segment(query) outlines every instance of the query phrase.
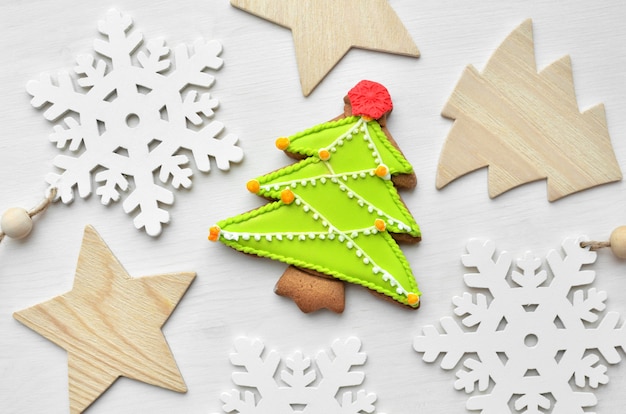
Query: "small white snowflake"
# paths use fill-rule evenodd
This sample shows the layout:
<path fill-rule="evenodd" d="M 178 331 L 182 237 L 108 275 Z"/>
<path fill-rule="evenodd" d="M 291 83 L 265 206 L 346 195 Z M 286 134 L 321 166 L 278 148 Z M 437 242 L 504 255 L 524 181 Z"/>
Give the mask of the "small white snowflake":
<path fill-rule="evenodd" d="M 376 395 L 360 390 L 356 392 L 344 391 L 339 401 L 336 397 L 341 388 L 361 385 L 365 376 L 364 372 L 350 370 L 356 365 L 363 365 L 366 360 L 366 353 L 360 352 L 361 344 L 359 338 L 353 337 L 343 340 L 336 340 L 332 345 L 333 356 L 321 350 L 315 358 L 316 370 L 310 359 L 297 352 L 285 359 L 285 369 L 280 370 L 280 379 L 275 378 L 282 358 L 275 350 L 263 355 L 264 346 L 261 341 L 242 337 L 235 341 L 236 353 L 232 354 L 230 359 L 233 365 L 245 370 L 232 373 L 232 380 L 238 386 L 256 389 L 256 393 L 249 390 L 244 391 L 243 395 L 237 390 L 223 393 L 221 398 L 224 403 L 223 410 L 228 413 L 253 414 L 267 413 L 278 414 L 312 413 L 341 414 L 373 413 Z"/>
<path fill-rule="evenodd" d="M 68 203 L 73 200 L 75 186 L 80 197 L 85 198 L 92 192 L 92 172 L 98 185 L 96 192 L 104 205 L 120 200 L 120 191 L 129 193 L 123 204 L 124 211 L 129 214 L 139 208 L 133 224 L 153 236 L 160 234 L 163 223 L 169 222 L 169 213 L 160 205 L 171 205 L 174 200 L 173 193 L 163 185 L 170 181 L 174 188 L 191 187 L 192 170 L 185 167 L 190 161 L 180 150 L 190 151 L 198 169 L 204 172 L 210 171 L 210 157 L 214 158 L 219 169 L 227 170 L 232 162 L 239 162 L 244 154 L 236 145 L 237 137 L 233 135 L 217 138 L 225 126 L 217 121 L 207 122 L 205 117 L 211 117 L 219 102 L 207 93 L 198 93 L 197 87 L 208 88 L 215 80 L 207 70 L 217 70 L 224 64 L 219 55 L 223 49 L 218 41 L 197 40 L 191 52 L 184 43 L 174 49 L 173 64 L 167 57 L 171 51 L 162 40 L 149 41 L 142 49 L 143 38 L 141 33 L 132 30 L 132 19 L 112 9 L 98 25 L 98 31 L 107 38 L 94 40 L 94 49 L 103 59 L 88 55 L 78 56 L 74 70 L 78 76 L 76 89 L 72 76 L 66 71 L 58 72 L 55 82 L 49 74 L 42 74 L 39 80 L 27 83 L 27 92 L 33 96 L 31 103 L 36 109 L 49 104 L 43 116 L 52 122 L 69 112 L 77 117 L 68 116 L 55 126 L 51 139 L 61 149 L 69 148 L 73 155 L 58 155 L 53 164 L 62 170 L 62 174 L 50 173 L 45 180 L 56 188 L 62 201 Z M 157 183 L 154 176 L 157 172 L 161 184 Z"/>
<path fill-rule="evenodd" d="M 423 335 L 414 337 L 414 349 L 423 354 L 423 361 L 434 362 L 442 353 L 441 367 L 448 370 L 454 368 L 462 359 L 465 369 L 457 370 L 455 388 L 472 394 L 466 404 L 467 410 L 477 410 L 484 414 L 499 414 L 515 412 L 534 414 L 549 412 L 556 414 L 590 413 L 584 408 L 596 406 L 598 398 L 585 387 L 595 388 L 608 382 L 607 368 L 600 360 L 600 354 L 608 364 L 616 364 L 622 359 L 616 348 L 626 347 L 626 331 L 624 326 L 618 327 L 620 315 L 615 312 L 607 312 L 600 322 L 596 323 L 605 307 L 606 294 L 593 288 L 573 289 L 578 286 L 590 285 L 594 281 L 595 271 L 581 270 L 582 266 L 596 262 L 596 253 L 580 247 L 580 243 L 587 238 L 567 239 L 562 244 L 564 256 L 553 250 L 546 256 L 552 279 L 542 265 L 542 261 L 529 253 L 517 261 L 517 269 L 512 269 L 512 256 L 504 251 L 494 260 L 495 246 L 492 242 L 470 241 L 467 246 L 468 254 L 462 256 L 463 265 L 479 270 L 464 276 L 465 283 L 472 288 L 488 290 L 492 297 L 490 301 L 484 293 L 466 293 L 453 299 L 456 315 L 463 318 L 461 324 L 470 329 L 464 329 L 451 317 L 441 318 L 442 334 L 433 326 L 424 326 Z M 467 354 L 476 354 L 477 359 Z M 480 393 L 475 393 L 476 385 Z"/>

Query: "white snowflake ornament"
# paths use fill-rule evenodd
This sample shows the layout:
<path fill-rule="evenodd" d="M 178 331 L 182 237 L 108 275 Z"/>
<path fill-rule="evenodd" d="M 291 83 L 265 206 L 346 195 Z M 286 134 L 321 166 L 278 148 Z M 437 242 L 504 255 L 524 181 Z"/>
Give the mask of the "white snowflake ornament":
<path fill-rule="evenodd" d="M 512 255 L 504 252 L 494 259 L 495 245 L 489 241 L 470 240 L 461 262 L 467 267 L 477 269 L 476 273 L 464 274 L 466 286 L 490 292 L 491 300 L 483 293 L 466 293 L 453 299 L 456 315 L 461 318 L 461 325 L 450 317 L 441 318 L 442 334 L 433 326 L 424 326 L 423 335 L 414 338 L 414 349 L 423 354 L 423 361 L 434 362 L 442 353 L 441 368 L 452 370 L 462 359 L 464 368 L 457 370 L 455 388 L 471 395 L 465 408 L 487 414 L 519 413 L 588 414 L 585 408 L 597 405 L 597 398 L 589 389 L 608 383 L 607 368 L 600 360 L 601 355 L 610 365 L 621 361 L 617 348 L 626 349 L 626 332 L 623 325 L 618 327 L 620 315 L 609 311 L 600 321 L 600 314 L 605 308 L 606 293 L 589 286 L 594 280 L 595 272 L 581 267 L 596 262 L 596 253 L 579 245 L 587 238 L 567 238 L 562 245 L 564 256 L 553 250 L 546 255 L 547 266 L 542 270 L 542 261 L 529 253 L 517 261 L 517 268 L 512 268 Z"/>
<path fill-rule="evenodd" d="M 77 88 L 72 76 L 64 70 L 58 73 L 55 80 L 48 74 L 42 74 L 39 80 L 27 83 L 27 92 L 33 96 L 31 103 L 37 109 L 49 104 L 44 114 L 46 119 L 54 122 L 65 114 L 72 113 L 55 126 L 51 139 L 61 149 L 69 149 L 71 155 L 58 155 L 53 162 L 63 173 L 49 173 L 45 180 L 58 190 L 58 195 L 65 204 L 73 201 L 75 189 L 83 199 L 92 193 L 92 174 L 97 184 L 96 193 L 105 205 L 119 200 L 122 192 L 129 192 L 123 203 L 123 209 L 128 214 L 139 211 L 134 220 L 135 226 L 153 237 L 160 234 L 163 223 L 169 223 L 169 214 L 161 205 L 172 205 L 175 195 L 165 186 L 169 182 L 174 188 L 191 187 L 192 170 L 188 168 L 189 158 L 182 151 L 191 152 L 197 169 L 207 173 L 210 169 L 210 158 L 214 159 L 219 169 L 228 170 L 231 162 L 240 162 L 244 152 L 236 146 L 237 137 L 230 134 L 218 139 L 225 126 L 219 121 L 207 121 L 219 103 L 207 93 L 199 93 L 198 88 L 209 88 L 214 81 L 214 76 L 207 72 L 217 70 L 224 64 L 219 55 L 223 49 L 218 41 L 197 40 L 191 52 L 185 44 L 174 47 L 173 59 L 167 59 L 170 50 L 162 40 L 149 41 L 142 49 L 143 34 L 132 30 L 132 19 L 112 9 L 98 25 L 98 31 L 107 38 L 94 40 L 94 48 L 98 57 L 90 55 L 77 56 L 75 69 Z"/>
<path fill-rule="evenodd" d="M 245 370 L 232 373 L 232 380 L 237 386 L 255 389 L 256 393 L 247 389 L 243 394 L 237 390 L 223 393 L 221 398 L 224 403 L 223 410 L 227 413 L 254 414 L 290 414 L 303 413 L 346 414 L 374 413 L 376 395 L 360 390 L 356 392 L 344 391 L 338 400 L 337 395 L 342 388 L 362 385 L 365 376 L 363 372 L 351 370 L 353 366 L 363 365 L 366 360 L 366 353 L 360 352 L 361 342 L 357 337 L 351 337 L 345 340 L 336 340 L 332 345 L 332 356 L 323 350 L 318 353 L 313 364 L 311 359 L 298 352 L 284 359 L 285 368 L 280 370 L 280 378 L 275 378 L 282 358 L 276 351 L 267 352 L 264 356 L 264 344 L 259 340 L 242 337 L 235 341 L 236 352 L 230 358 L 233 365 Z"/>

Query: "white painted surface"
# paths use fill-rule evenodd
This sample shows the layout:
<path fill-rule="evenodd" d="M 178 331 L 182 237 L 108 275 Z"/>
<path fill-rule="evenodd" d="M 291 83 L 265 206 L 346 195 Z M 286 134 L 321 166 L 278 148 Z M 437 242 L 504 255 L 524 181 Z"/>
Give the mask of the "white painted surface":
<path fill-rule="evenodd" d="M 46 176 L 58 151 L 48 138 L 53 126 L 31 104 L 24 85 L 42 72 L 73 68 L 76 55 L 91 52 L 98 22 L 112 6 L 131 16 L 146 38 L 164 37 L 170 46 L 192 42 L 199 37 L 218 40 L 224 45 L 224 64 L 210 93 L 221 100 L 215 118 L 226 125 L 226 132 L 238 135 L 247 158 L 226 173 L 215 168 L 208 174 L 196 173 L 192 189 L 176 193 L 171 222 L 157 239 L 135 229 L 118 205 L 103 207 L 94 196 L 69 205 L 55 204 L 35 222 L 33 233 L 24 241 L 6 240 L 0 245 L 0 411 L 4 413 L 68 412 L 66 352 L 13 320 L 11 313 L 70 290 L 84 225 L 92 223 L 133 277 L 172 271 L 196 271 L 198 276 L 163 330 L 190 391 L 185 396 L 126 379 L 119 380 L 89 409 L 89 413 L 221 413 L 220 393 L 233 388 L 229 358 L 235 337 L 246 335 L 261 338 L 270 347 L 288 355 L 298 348 L 308 355 L 325 348 L 336 338 L 359 337 L 368 356 L 364 389 L 378 394 L 377 413 L 427 412 L 433 414 L 465 411 L 466 393 L 453 390 L 454 374 L 422 361 L 412 348 L 412 339 L 423 327 L 453 313 L 452 297 L 466 291 L 460 257 L 469 238 L 488 238 L 517 256 L 529 249 L 539 256 L 559 246 L 564 237 L 585 234 L 594 239 L 607 239 L 612 229 L 625 223 L 626 182 L 610 184 L 548 203 L 544 181 L 522 186 L 492 200 L 488 198 L 485 169 L 465 176 L 438 192 L 435 188 L 436 167 L 441 148 L 452 123 L 438 115 L 465 66 L 471 63 L 480 69 L 504 38 L 527 17 L 533 18 L 539 69 L 565 54 L 571 55 L 579 105 L 582 110 L 602 101 L 606 106 L 609 129 L 620 165 L 626 169 L 626 25 L 626 5 L 620 1 L 520 2 L 492 0 L 469 4 L 456 0 L 432 2 L 390 1 L 423 53 L 419 60 L 353 49 L 307 99 L 301 94 L 290 32 L 233 8 L 224 0 L 163 2 L 127 0 L 89 2 L 59 1 L 2 2 L 0 15 L 0 211 L 13 206 L 33 207 L 43 195 Z M 271 292 L 285 265 L 244 255 L 207 241 L 208 227 L 216 221 L 261 205 L 265 202 L 245 191 L 245 181 L 292 162 L 273 146 L 274 139 L 328 120 L 341 112 L 343 95 L 363 78 L 379 81 L 388 87 L 396 106 L 387 126 L 415 168 L 419 182 L 417 189 L 402 196 L 422 228 L 423 243 L 404 248 L 424 295 L 422 308 L 415 313 L 378 299 L 358 286 L 348 286 L 345 314 L 301 314 L 293 303 Z M 626 263 L 615 259 L 608 250 L 599 252 L 595 287 L 609 292 L 606 309 L 626 315 Z M 626 362 L 608 368 L 609 383 L 595 391 L 599 401 L 597 413 L 619 413 L 626 404 Z"/>

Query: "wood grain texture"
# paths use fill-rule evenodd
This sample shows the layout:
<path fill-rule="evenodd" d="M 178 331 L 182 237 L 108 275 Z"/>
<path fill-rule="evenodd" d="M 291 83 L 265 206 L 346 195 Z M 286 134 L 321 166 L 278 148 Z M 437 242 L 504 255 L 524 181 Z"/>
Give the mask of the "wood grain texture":
<path fill-rule="evenodd" d="M 72 291 L 50 300 L 15 313 L 14 318 L 69 352 L 68 353 L 70 412 L 79 414 L 114 383 L 118 377 L 123 376 L 179 392 L 186 392 L 187 388 L 162 333 L 161 328 L 195 277 L 195 273 L 167 274 L 133 279 L 126 272 L 92 226 L 86 226 Z"/>
<path fill-rule="evenodd" d="M 386 0 L 231 0 L 231 5 L 292 30 L 297 62 L 303 94 L 307 97 L 312 91 L 352 47 L 390 53 L 418 57 L 420 53 L 406 28 Z"/>
<path fill-rule="evenodd" d="M 622 175 L 611 144 L 603 105 L 598 105 L 580 114 L 577 103 L 570 59 L 567 55 L 553 63 L 541 72 L 537 73 L 531 20 L 526 20 L 502 44 L 490 59 L 482 74 L 470 65 L 466 70 L 441 114 L 455 120 L 440 156 L 436 186 L 441 188 L 462 175 L 483 167 L 489 166 L 489 193 L 492 198 L 522 184 L 547 178 L 548 200 L 554 201 L 573 193 L 599 185 L 620 180 Z"/>
<path fill-rule="evenodd" d="M 171 45 L 189 44 L 200 37 L 222 41 L 224 64 L 210 93 L 222 102 L 215 119 L 226 124 L 226 131 L 238 134 L 247 156 L 243 163 L 225 174 L 214 168 L 208 176 L 200 176 L 190 189 L 178 194 L 169 228 L 155 240 L 136 230 L 121 209 L 102 206 L 95 195 L 66 206 L 57 202 L 35 219 L 34 229 L 25 240 L 5 239 L 0 245 L 0 413 L 68 413 L 67 352 L 15 321 L 12 313 L 71 290 L 84 224 L 93 224 L 131 276 L 194 270 L 199 274 L 163 329 L 189 391 L 184 395 L 123 377 L 87 409 L 88 414 L 202 414 L 223 412 L 220 395 L 234 387 L 229 356 L 235 350 L 233 340 L 242 335 L 259 338 L 285 355 L 296 350 L 312 356 L 339 337 L 358 336 L 368 353 L 365 389 L 378 394 L 377 411 L 386 413 L 471 414 L 465 407 L 469 395 L 454 388 L 456 369 L 449 371 L 423 362 L 411 346 L 412 337 L 444 316 L 454 317 L 452 298 L 466 290 L 460 257 L 469 238 L 489 238 L 518 257 L 527 249 L 540 254 L 558 247 L 565 236 L 584 234 L 595 240 L 608 240 L 611 230 L 624 223 L 625 180 L 580 192 L 548 204 L 542 180 L 521 186 L 494 199 L 487 197 L 486 168 L 457 180 L 440 192 L 435 186 L 437 164 L 443 143 L 453 123 L 440 112 L 468 62 L 482 70 L 490 55 L 515 27 L 528 17 L 534 18 L 537 64 L 540 69 L 567 53 L 571 53 L 578 103 L 583 110 L 599 102 L 605 103 L 610 134 L 619 163 L 626 166 L 626 56 L 624 52 L 626 1 L 612 0 L 592 4 L 587 0 L 563 2 L 533 2 L 486 0 L 470 4 L 461 0 L 438 2 L 388 0 L 420 47 L 421 59 L 352 49 L 307 99 L 301 94 L 290 31 L 243 12 L 226 1 L 209 0 L 88 2 L 31 0 L 27 2 L 0 2 L 0 97 L 0 211 L 16 205 L 28 208 L 39 202 L 46 186 L 43 179 L 59 152 L 48 138 L 53 128 L 31 105 L 24 85 L 44 71 L 72 70 L 76 56 L 92 52 L 97 23 L 113 5 L 139 23 L 147 40 L 162 37 Z M 265 203 L 244 189 L 247 179 L 292 162 L 273 146 L 274 139 L 288 131 L 298 131 L 337 114 L 338 97 L 362 78 L 378 81 L 390 90 L 396 106 L 387 124 L 420 178 L 418 188 L 403 193 L 403 198 L 421 226 L 425 237 L 418 246 L 404 249 L 420 283 L 422 305 L 417 313 L 371 297 L 368 289 L 346 284 L 346 309 L 340 316 L 326 311 L 303 315 L 292 302 L 271 292 L 285 265 L 247 256 L 226 247 L 216 248 L 206 240 L 209 226 L 217 220 Z M 609 249 L 602 249 L 591 269 L 597 272 L 595 287 L 610 293 L 606 309 L 626 315 L 625 264 L 614 258 Z M 598 398 L 597 414 L 622 413 L 626 403 L 626 361 L 608 367 L 609 385 L 593 389 Z"/>

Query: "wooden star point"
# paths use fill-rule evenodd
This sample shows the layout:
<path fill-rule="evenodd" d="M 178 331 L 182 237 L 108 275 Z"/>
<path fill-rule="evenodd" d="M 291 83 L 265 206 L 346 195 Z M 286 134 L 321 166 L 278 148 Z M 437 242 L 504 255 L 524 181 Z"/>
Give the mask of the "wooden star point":
<path fill-rule="evenodd" d="M 288 28 L 292 30 L 296 53 L 296 57 L 303 94 L 307 97 L 312 91 L 352 47 L 408 56 L 419 57 L 419 51 L 407 30 L 394 11 L 386 0 L 231 0 L 232 5 L 257 16 Z"/>
<path fill-rule="evenodd" d="M 15 319 L 66 350 L 68 354 L 70 413 L 81 413 L 115 382 L 118 377 L 123 376 L 179 392 L 186 392 L 186 386 L 161 330 L 164 324 L 195 277 L 195 273 L 176 273 L 136 278 L 131 278 L 92 226 L 86 226 L 72 290 L 55 298 L 15 313 Z"/>

